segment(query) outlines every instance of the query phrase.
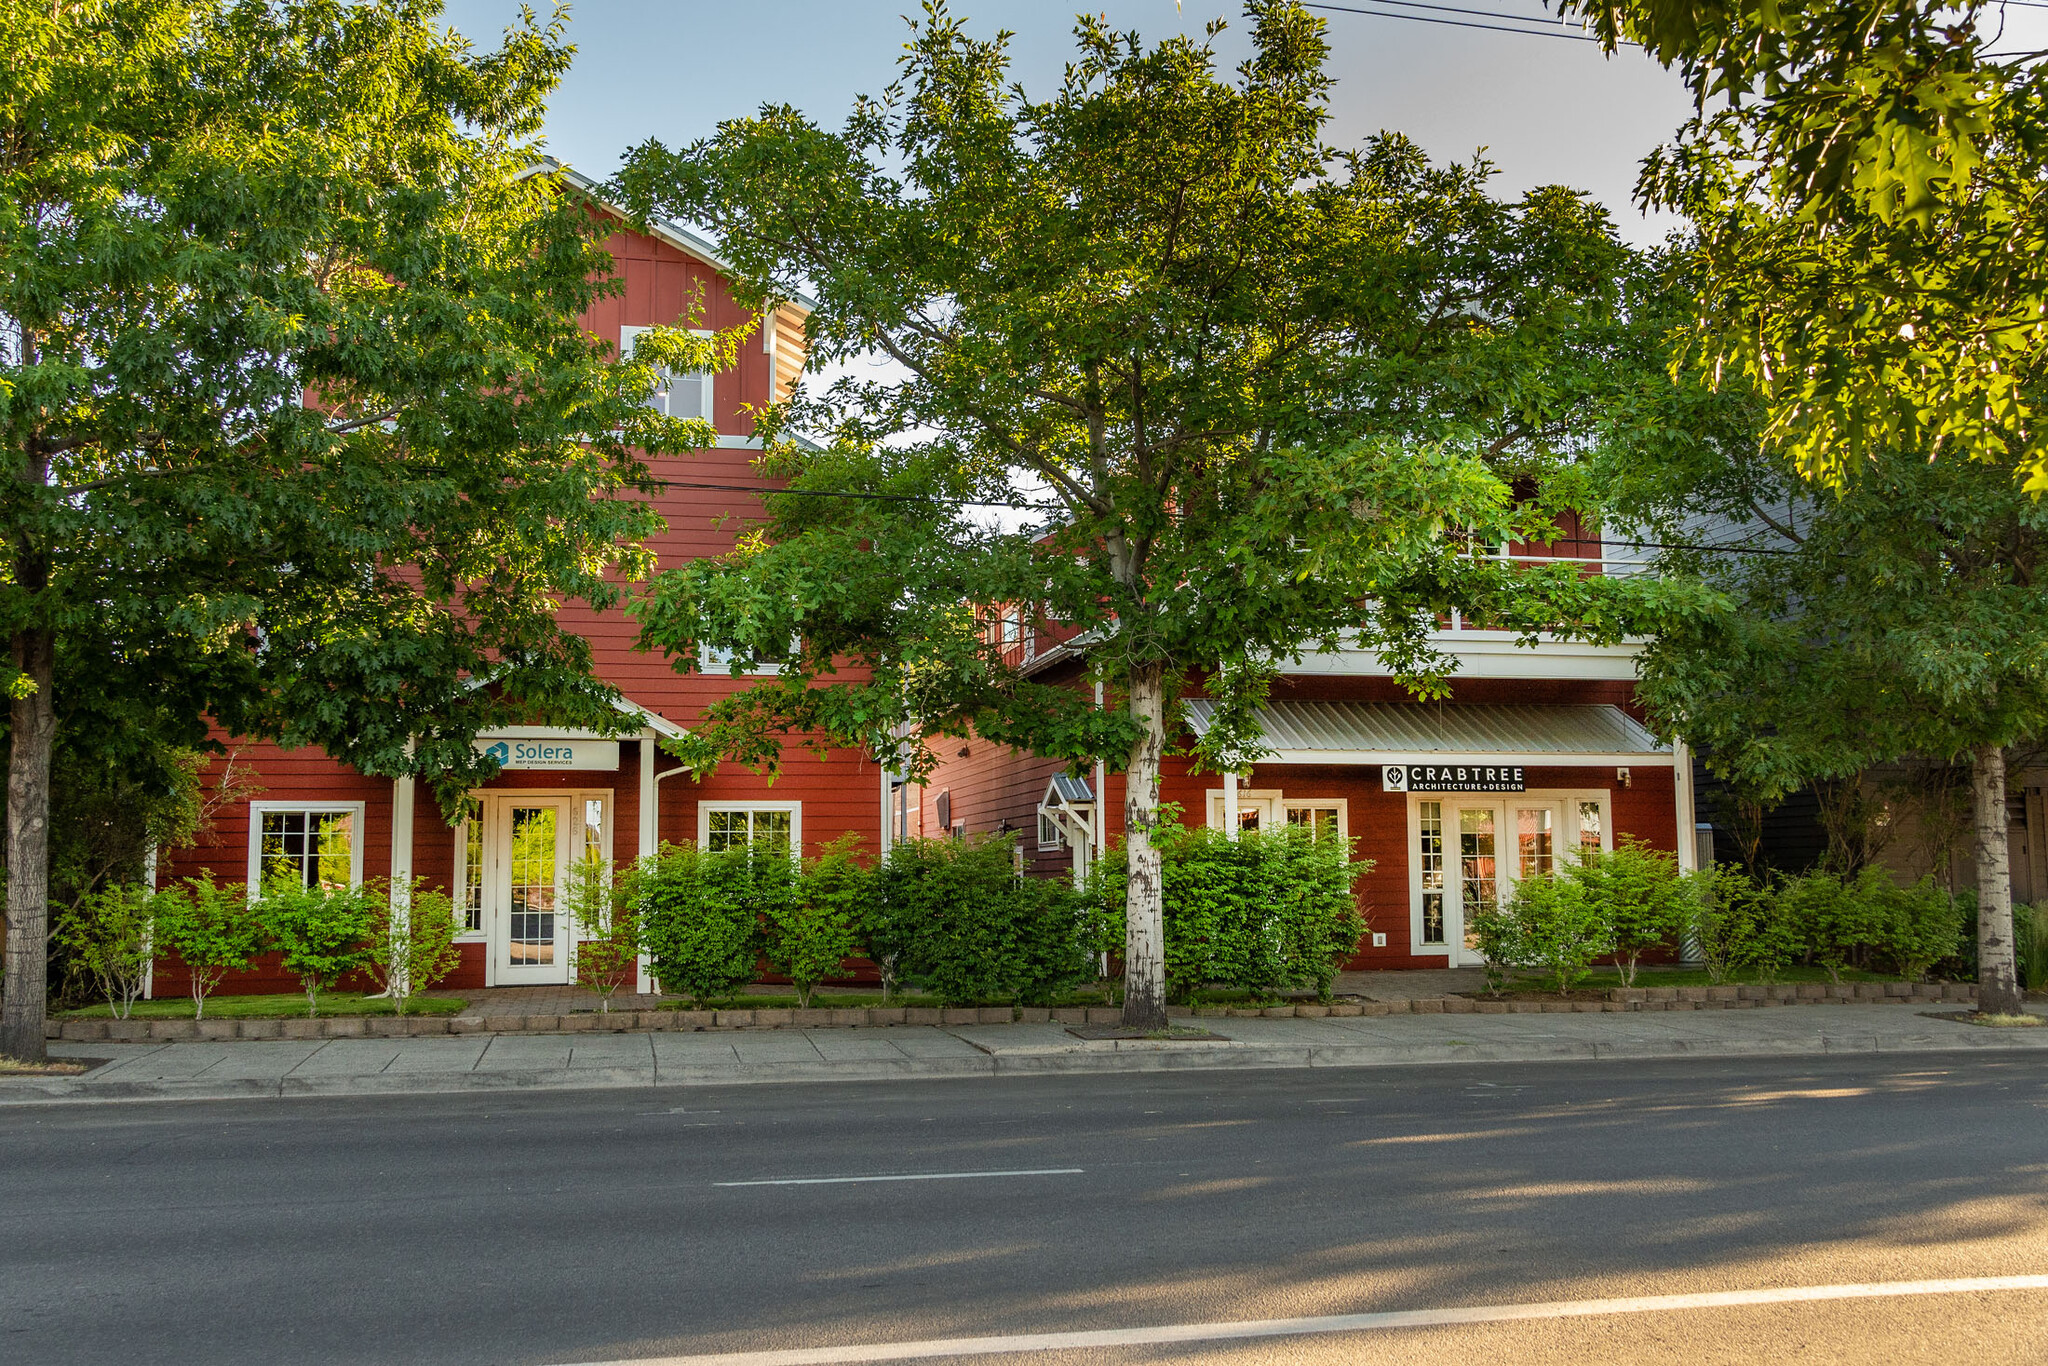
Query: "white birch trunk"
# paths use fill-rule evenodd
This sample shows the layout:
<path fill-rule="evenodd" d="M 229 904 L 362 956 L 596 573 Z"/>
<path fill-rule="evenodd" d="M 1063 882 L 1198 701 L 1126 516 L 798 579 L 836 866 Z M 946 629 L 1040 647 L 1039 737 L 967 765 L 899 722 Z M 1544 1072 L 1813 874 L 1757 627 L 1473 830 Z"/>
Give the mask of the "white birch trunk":
<path fill-rule="evenodd" d="M 1159 784 L 1161 760 L 1165 744 L 1163 667 L 1155 663 L 1133 670 L 1129 685 L 1129 710 L 1143 730 L 1132 749 L 1126 775 L 1125 829 L 1128 864 L 1123 1024 L 1133 1028 L 1159 1029 L 1166 1025 L 1162 879 L 1160 852 L 1152 837 L 1159 820 Z"/>
<path fill-rule="evenodd" d="M 1978 1010 L 1985 1013 L 2016 1014 L 2023 1009 L 2024 993 L 2018 981 L 2014 942 L 2009 853 L 2005 754 L 2001 746 L 1988 744 L 1974 752 L 1971 772 L 1975 842 L 1974 852 L 1978 890 Z"/>

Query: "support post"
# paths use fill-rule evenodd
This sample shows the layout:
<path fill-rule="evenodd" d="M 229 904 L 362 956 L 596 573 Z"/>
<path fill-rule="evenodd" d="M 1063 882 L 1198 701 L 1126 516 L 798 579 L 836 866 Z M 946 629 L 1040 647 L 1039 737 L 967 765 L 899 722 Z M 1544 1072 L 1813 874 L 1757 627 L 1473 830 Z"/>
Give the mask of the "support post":
<path fill-rule="evenodd" d="M 655 770 L 657 752 L 654 731 L 649 728 L 642 732 L 639 743 L 639 803 L 637 827 L 636 860 L 645 860 L 657 851 L 659 836 L 658 806 L 659 790 Z M 636 991 L 640 994 L 651 994 L 656 986 L 650 970 L 648 957 L 644 951 L 638 956 L 636 971 Z"/>
<path fill-rule="evenodd" d="M 416 782 L 414 775 L 407 773 L 393 779 L 391 851 L 389 892 L 395 932 L 409 935 L 410 897 L 414 872 L 414 841 Z M 388 995 L 398 999 L 409 995 L 411 990 L 408 973 L 403 960 L 391 964 Z"/>
<path fill-rule="evenodd" d="M 1689 748 L 1682 739 L 1673 739 L 1672 754 L 1676 826 L 1676 854 L 1679 871 L 1683 874 L 1697 869 L 1695 796 Z"/>
<path fill-rule="evenodd" d="M 1226 842 L 1236 842 L 1239 837 L 1240 816 L 1238 774 L 1234 771 L 1228 771 L 1223 775 L 1222 818 Z"/>

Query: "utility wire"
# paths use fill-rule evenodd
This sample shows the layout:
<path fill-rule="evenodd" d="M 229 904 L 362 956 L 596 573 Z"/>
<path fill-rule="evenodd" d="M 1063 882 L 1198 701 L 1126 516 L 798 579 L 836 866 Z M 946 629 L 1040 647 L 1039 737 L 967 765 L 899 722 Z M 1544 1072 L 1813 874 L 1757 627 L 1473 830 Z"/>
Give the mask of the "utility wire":
<path fill-rule="evenodd" d="M 1319 3 L 1305 3 L 1304 8 L 1374 17 L 1385 17 L 1437 24 L 1595 43 L 1599 40 L 1589 35 L 1549 28 L 1520 28 L 1424 15 Z M 1544 24 L 1544 19 L 1500 12 L 1475 10 L 1420 3 L 1416 0 L 1378 0 L 1382 3 L 1508 20 L 1522 24 Z"/>

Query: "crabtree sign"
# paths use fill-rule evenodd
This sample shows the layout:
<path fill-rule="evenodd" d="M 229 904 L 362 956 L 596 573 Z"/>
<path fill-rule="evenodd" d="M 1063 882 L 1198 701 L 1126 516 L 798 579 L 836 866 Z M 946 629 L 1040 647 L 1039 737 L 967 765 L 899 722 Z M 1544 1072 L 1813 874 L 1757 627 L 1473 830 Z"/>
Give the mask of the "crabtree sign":
<path fill-rule="evenodd" d="M 619 745 L 614 741 L 532 738 L 486 738 L 476 741 L 478 752 L 497 760 L 502 770 L 525 770 L 548 769 L 616 771 L 620 766 Z"/>
<path fill-rule="evenodd" d="M 1437 764 L 1383 765 L 1383 790 L 1390 793 L 1487 792 L 1525 792 L 1524 767 L 1517 765 L 1486 764 L 1474 761 Z"/>

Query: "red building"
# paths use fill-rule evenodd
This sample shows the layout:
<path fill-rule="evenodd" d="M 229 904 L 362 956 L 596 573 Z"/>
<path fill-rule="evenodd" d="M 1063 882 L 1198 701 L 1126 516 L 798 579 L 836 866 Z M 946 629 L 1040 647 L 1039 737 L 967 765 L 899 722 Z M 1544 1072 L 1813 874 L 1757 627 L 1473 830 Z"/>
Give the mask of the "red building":
<path fill-rule="evenodd" d="M 1368 650 L 1309 655 L 1279 678 L 1259 719 L 1270 757 L 1242 776 L 1197 775 L 1186 759 L 1167 758 L 1160 798 L 1179 807 L 1184 822 L 1253 830 L 1285 823 L 1332 829 L 1354 840 L 1355 856 L 1373 864 L 1357 885 L 1368 928 L 1353 968 L 1416 968 L 1478 964 L 1462 928 L 1471 906 L 1506 895 L 1520 877 L 1548 870 L 1583 844 L 1609 848 L 1625 835 L 1675 853 L 1682 868 L 1695 866 L 1695 826 L 1690 762 L 1683 745 L 1662 746 L 1644 726 L 1635 699 L 1635 645 L 1592 646 L 1552 638 L 1524 648 L 1511 633 L 1472 628 L 1453 617 L 1435 639 L 1459 664 L 1449 701 L 1417 703 Z M 891 814 L 898 836 L 1018 830 L 1032 870 L 1046 876 L 1076 871 L 1123 830 L 1124 779 L 1097 766 L 1092 775 L 1068 776 L 1063 766 L 978 740 L 948 743 L 927 785 L 899 792 Z M 1013 663 L 1044 681 L 1086 686 L 1084 657 L 1069 645 L 1035 638 L 1017 618 L 998 614 L 991 628 Z M 1581 558 L 1600 572 L 1601 543 L 1587 540 L 1526 549 L 1537 555 Z M 1188 726 L 1197 735 L 1207 726 L 1211 706 L 1197 695 L 1184 704 Z"/>
<path fill-rule="evenodd" d="M 504 771 L 474 794 L 469 816 L 451 830 L 433 801 L 420 801 L 414 779 L 371 778 L 316 751 L 230 741 L 233 762 L 261 791 L 222 812 L 202 846 L 181 852 L 162 875 L 179 878 L 209 869 L 217 880 L 255 885 L 282 874 L 316 882 L 418 879 L 449 890 L 463 919 L 460 966 L 444 985 L 461 988 L 568 982 L 572 968 L 568 918 L 558 908 L 571 867 L 586 856 L 629 862 L 665 842 L 716 847 L 755 840 L 810 850 L 850 831 L 881 848 L 888 775 L 857 751 L 795 752 L 775 784 L 734 766 L 698 782 L 656 747 L 660 738 L 682 734 L 714 700 L 749 685 L 713 660 L 704 674 L 678 675 L 662 655 L 634 651 L 635 625 L 625 614 L 571 607 L 562 622 L 592 643 L 596 672 L 620 692 L 635 729 L 624 739 L 556 728 L 523 727 L 490 733 L 479 744 L 499 749 Z M 720 434 L 716 448 L 652 460 L 657 474 L 696 484 L 763 487 L 751 462 L 759 447 L 748 411 L 787 391 L 804 365 L 804 308 L 800 303 L 775 308 L 732 372 L 679 377 L 658 400 L 679 416 L 707 416 Z M 629 350 L 639 329 L 683 321 L 687 301 L 701 287 L 705 326 L 722 330 L 746 321 L 712 245 L 677 227 L 639 233 L 621 227 L 609 240 L 624 292 L 600 302 L 584 320 L 590 331 Z M 655 503 L 668 527 L 653 545 L 663 568 L 732 549 L 738 527 L 760 507 L 750 493 L 672 489 Z M 296 990 L 298 982 L 261 965 L 223 985 L 224 991 Z M 157 964 L 151 992 L 166 996 L 186 989 L 183 971 L 174 960 Z M 595 185 L 570 172 L 568 182 L 594 194 Z"/>

